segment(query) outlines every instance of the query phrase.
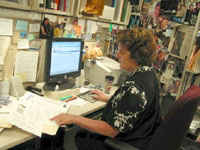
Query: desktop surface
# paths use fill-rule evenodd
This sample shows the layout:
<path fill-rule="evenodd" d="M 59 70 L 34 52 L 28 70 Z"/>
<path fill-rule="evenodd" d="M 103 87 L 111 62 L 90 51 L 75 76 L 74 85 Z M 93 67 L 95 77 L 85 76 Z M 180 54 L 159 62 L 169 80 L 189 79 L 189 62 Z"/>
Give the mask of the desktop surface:
<path fill-rule="evenodd" d="M 20 144 L 30 140 L 36 137 L 37 136 L 32 135 L 32 134 L 22 130 L 14 126 L 12 128 L 8 129 L 3 129 L 5 130 L 1 133 L 0 134 L 0 148 L 1 150 L 5 150 L 13 147 Z M 106 103 L 101 101 L 97 101 L 93 103 L 86 101 L 86 103 L 84 106 L 80 107 L 74 106 L 70 107 L 69 111 L 67 112 L 70 114 L 86 116 L 90 116 L 89 115 L 102 109 L 105 107 Z M 116 87 L 112 87 L 111 89 L 111 93 L 115 93 L 113 92 L 118 88 Z"/>

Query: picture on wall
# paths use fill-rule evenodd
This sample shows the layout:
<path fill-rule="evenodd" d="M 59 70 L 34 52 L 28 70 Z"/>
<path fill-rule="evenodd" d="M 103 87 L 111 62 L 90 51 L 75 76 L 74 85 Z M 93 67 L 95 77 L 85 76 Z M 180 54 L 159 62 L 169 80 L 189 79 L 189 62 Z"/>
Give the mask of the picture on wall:
<path fill-rule="evenodd" d="M 49 39 L 53 38 L 54 31 L 54 27 L 50 20 L 48 18 L 44 17 L 41 23 L 40 28 L 39 38 L 42 39 Z"/>
<path fill-rule="evenodd" d="M 176 35 L 175 40 L 173 46 L 171 50 L 171 53 L 176 55 L 179 56 L 180 56 L 180 52 L 182 44 L 186 34 L 185 32 L 178 31 Z"/>

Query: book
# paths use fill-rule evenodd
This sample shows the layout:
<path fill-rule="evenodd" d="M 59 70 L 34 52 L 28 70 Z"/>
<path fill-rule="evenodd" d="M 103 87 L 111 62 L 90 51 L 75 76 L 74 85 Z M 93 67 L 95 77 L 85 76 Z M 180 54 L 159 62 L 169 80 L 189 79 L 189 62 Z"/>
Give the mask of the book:
<path fill-rule="evenodd" d="M 122 9 L 123 7 L 124 0 L 116 0 L 117 2 L 116 1 L 116 6 L 115 10 L 114 19 L 115 21 L 119 21 L 120 23 Z"/>
<path fill-rule="evenodd" d="M 191 58 L 190 59 L 188 65 L 188 69 L 193 72 L 196 73 L 200 73 L 200 66 L 199 68 L 200 64 L 200 51 L 199 49 L 196 53 L 191 55 L 193 57 Z"/>
<path fill-rule="evenodd" d="M 121 15 L 121 20 L 119 21 L 124 22 L 125 20 L 126 14 L 127 12 L 128 0 L 124 0 L 124 2 Z"/>
<path fill-rule="evenodd" d="M 174 40 L 172 40 L 173 44 L 171 48 L 170 46 L 169 52 L 170 50 L 171 54 L 173 54 L 177 56 L 182 59 L 185 59 L 188 54 L 189 51 L 187 50 L 190 48 L 190 44 L 192 39 L 191 37 L 193 36 L 194 27 L 192 26 L 184 26 L 184 25 L 176 28 L 178 29 L 174 31 L 176 31 L 174 35 Z"/>

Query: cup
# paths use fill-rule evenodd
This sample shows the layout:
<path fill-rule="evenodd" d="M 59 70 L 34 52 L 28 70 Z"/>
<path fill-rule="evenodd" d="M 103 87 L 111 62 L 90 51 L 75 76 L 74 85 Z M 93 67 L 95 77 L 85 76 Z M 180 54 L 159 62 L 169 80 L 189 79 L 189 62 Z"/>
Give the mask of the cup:
<path fill-rule="evenodd" d="M 106 94 L 110 94 L 110 92 L 114 79 L 114 77 L 109 75 L 108 74 L 105 78 L 105 80 L 104 89 Z"/>

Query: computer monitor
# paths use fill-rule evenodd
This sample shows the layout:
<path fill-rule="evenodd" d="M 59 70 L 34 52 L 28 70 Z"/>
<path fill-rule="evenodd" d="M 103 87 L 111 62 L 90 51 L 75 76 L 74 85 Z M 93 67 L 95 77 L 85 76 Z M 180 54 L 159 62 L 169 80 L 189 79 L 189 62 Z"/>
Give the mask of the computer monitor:
<path fill-rule="evenodd" d="M 82 65 L 82 59 L 83 41 L 80 39 L 59 38 L 58 38 L 53 38 L 55 39 L 51 39 L 47 40 L 46 45 L 45 75 L 45 84 L 43 88 L 44 90 L 49 91 L 54 91 L 57 86 L 60 87 L 57 89 L 62 90 L 70 88 L 73 88 L 75 84 L 74 78 L 80 76 L 81 69 Z"/>

